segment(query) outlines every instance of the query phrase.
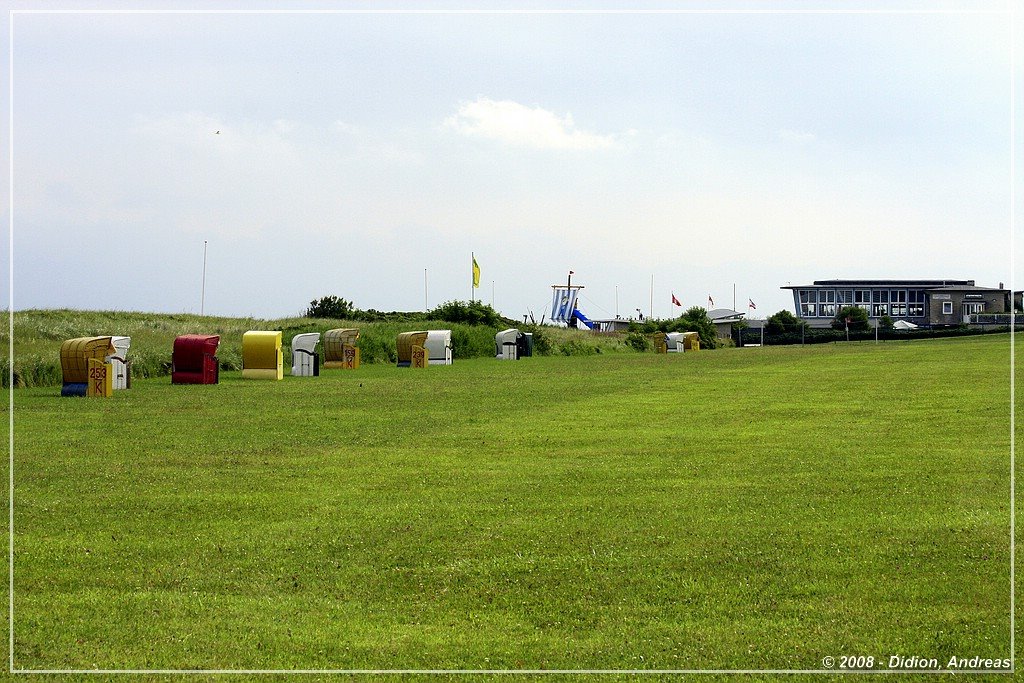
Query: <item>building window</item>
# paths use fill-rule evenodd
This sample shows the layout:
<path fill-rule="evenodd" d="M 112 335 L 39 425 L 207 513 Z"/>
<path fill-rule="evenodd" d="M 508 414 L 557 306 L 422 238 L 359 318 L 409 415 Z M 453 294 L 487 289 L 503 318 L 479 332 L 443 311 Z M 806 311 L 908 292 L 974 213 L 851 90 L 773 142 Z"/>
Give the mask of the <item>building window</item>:
<path fill-rule="evenodd" d="M 890 290 L 890 310 L 892 316 L 903 317 L 907 315 L 907 290 Z"/>
<path fill-rule="evenodd" d="M 824 317 L 834 317 L 836 312 L 836 307 L 835 303 L 836 297 L 836 290 L 818 290 L 818 315 Z"/>
<path fill-rule="evenodd" d="M 965 302 L 963 305 L 963 314 L 966 316 L 983 313 L 985 305 L 985 302 Z"/>
<path fill-rule="evenodd" d="M 852 305 L 854 303 L 853 294 L 853 290 L 843 290 L 841 289 L 836 292 L 837 297 L 836 302 L 840 307 Z"/>
<path fill-rule="evenodd" d="M 910 290 L 908 294 L 909 303 L 908 306 L 908 315 L 912 317 L 924 317 L 925 292 L 921 290 Z"/>
<path fill-rule="evenodd" d="M 952 301 L 942 301 L 942 313 L 945 315 L 951 315 L 953 312 L 953 306 Z"/>
<path fill-rule="evenodd" d="M 815 305 L 816 294 L 814 290 L 798 290 L 799 294 L 800 310 L 800 317 L 812 317 L 816 316 L 816 303 Z"/>
<path fill-rule="evenodd" d="M 869 290 L 854 290 L 854 305 L 870 313 L 871 294 Z"/>
<path fill-rule="evenodd" d="M 888 304 L 889 294 L 889 290 L 872 290 L 872 304 L 871 315 L 874 317 L 880 317 L 889 314 L 889 309 Z"/>

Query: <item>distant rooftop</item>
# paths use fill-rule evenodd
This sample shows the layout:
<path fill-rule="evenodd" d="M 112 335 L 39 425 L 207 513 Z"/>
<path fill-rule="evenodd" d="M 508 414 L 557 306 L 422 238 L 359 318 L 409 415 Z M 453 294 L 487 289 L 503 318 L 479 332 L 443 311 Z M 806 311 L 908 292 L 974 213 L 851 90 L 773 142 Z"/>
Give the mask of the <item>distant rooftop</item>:
<path fill-rule="evenodd" d="M 870 279 L 855 280 L 849 279 L 835 279 L 833 280 L 822 280 L 814 281 L 812 285 L 788 285 L 780 288 L 785 289 L 793 289 L 813 287 L 886 287 L 893 286 L 898 287 L 933 288 L 954 286 L 963 287 L 975 287 L 975 280 L 943 279 L 926 279 L 916 280 L 894 279 L 890 280 Z"/>
<path fill-rule="evenodd" d="M 936 287 L 932 289 L 954 291 L 1009 291 L 1003 288 L 997 288 L 976 286 L 972 285 L 951 285 Z"/>
<path fill-rule="evenodd" d="M 707 316 L 713 321 L 718 321 L 736 319 L 742 318 L 745 314 L 731 309 L 719 308 L 708 311 Z"/>

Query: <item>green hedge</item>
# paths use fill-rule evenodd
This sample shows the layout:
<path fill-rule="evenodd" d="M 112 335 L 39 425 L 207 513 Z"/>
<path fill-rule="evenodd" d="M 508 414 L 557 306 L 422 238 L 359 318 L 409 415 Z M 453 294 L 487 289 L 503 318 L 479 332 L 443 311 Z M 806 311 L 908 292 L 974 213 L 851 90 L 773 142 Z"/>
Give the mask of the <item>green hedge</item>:
<path fill-rule="evenodd" d="M 906 331 L 878 329 L 876 338 L 875 330 L 849 333 L 849 341 L 896 340 L 902 340 L 968 336 L 988 334 L 1005 333 L 1009 331 L 1009 326 L 993 326 L 986 328 L 960 326 L 944 328 L 924 328 Z M 827 328 L 809 328 L 802 334 L 798 331 L 774 335 L 764 334 L 764 345 L 818 344 L 847 341 L 846 331 Z M 752 330 L 744 330 L 744 341 L 756 343 L 760 340 L 759 334 Z"/>

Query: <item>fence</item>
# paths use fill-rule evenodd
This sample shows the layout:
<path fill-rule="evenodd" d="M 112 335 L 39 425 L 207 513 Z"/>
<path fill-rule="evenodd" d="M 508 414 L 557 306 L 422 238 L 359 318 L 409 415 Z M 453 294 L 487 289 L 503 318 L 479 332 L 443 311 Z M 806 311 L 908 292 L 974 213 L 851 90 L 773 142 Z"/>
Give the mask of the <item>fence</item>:
<path fill-rule="evenodd" d="M 1011 324 L 1011 313 L 980 313 L 978 314 L 970 314 L 969 319 L 970 324 L 993 325 L 1000 325 L 1007 326 Z"/>
<path fill-rule="evenodd" d="M 883 341 L 949 337 L 972 336 L 986 334 L 1005 333 L 1009 331 L 1008 323 L 992 324 L 979 323 L 971 326 L 945 327 L 924 327 L 906 331 L 879 328 L 866 331 L 850 332 L 828 328 L 811 328 L 797 324 L 783 326 L 784 333 L 770 333 L 765 329 L 762 343 L 761 329 L 742 329 L 734 331 L 733 338 L 737 346 L 813 344 L 847 341 Z M 1014 326 L 1017 331 L 1024 330 L 1024 323 L 1018 323 Z"/>

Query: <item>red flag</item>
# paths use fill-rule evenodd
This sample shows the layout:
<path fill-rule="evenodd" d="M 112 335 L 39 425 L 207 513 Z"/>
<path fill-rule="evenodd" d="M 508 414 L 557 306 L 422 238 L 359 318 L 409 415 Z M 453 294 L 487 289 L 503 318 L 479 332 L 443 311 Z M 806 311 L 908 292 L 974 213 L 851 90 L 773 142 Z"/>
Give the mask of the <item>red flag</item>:
<path fill-rule="evenodd" d="M 755 310 L 756 310 L 756 306 L 752 300 L 753 299 L 748 299 L 749 305 L 749 307 Z"/>
<path fill-rule="evenodd" d="M 710 306 L 714 307 L 714 302 L 710 294 L 708 298 L 708 299 Z"/>
<path fill-rule="evenodd" d="M 681 304 L 679 300 L 675 297 L 674 293 L 672 293 L 671 300 L 674 305 L 682 307 L 681 306 Z"/>

